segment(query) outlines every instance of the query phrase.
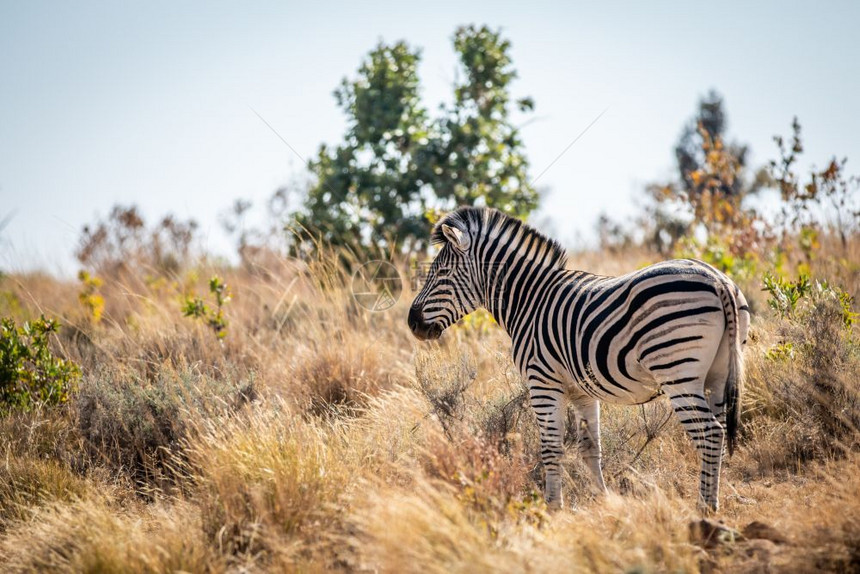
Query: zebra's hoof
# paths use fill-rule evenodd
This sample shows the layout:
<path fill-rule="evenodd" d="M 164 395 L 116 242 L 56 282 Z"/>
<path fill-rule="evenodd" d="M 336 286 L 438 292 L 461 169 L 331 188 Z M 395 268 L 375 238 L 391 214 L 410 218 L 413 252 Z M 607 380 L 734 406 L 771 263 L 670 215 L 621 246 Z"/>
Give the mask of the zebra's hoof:
<path fill-rule="evenodd" d="M 712 516 L 718 512 L 719 508 L 718 500 L 711 503 L 704 502 L 700 499 L 697 505 L 697 509 L 704 517 Z"/>

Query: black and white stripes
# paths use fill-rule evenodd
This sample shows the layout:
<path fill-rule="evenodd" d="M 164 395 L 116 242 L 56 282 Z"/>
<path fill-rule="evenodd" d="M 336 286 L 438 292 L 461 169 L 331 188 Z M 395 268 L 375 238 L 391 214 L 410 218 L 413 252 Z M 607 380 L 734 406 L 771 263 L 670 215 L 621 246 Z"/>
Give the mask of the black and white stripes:
<path fill-rule="evenodd" d="M 664 262 L 621 277 L 604 277 L 565 268 L 565 253 L 558 244 L 515 219 L 492 209 L 463 208 L 446 216 L 434 230 L 433 240 L 442 246 L 409 313 L 409 325 L 419 339 L 437 338 L 449 326 L 478 307 L 487 308 L 511 337 L 514 359 L 526 380 L 540 428 L 541 456 L 546 472 L 546 498 L 551 505 L 561 504 L 560 462 L 563 452 L 565 403 L 572 405 L 577 421 L 580 450 L 603 490 L 599 433 L 599 400 L 628 405 L 644 403 L 664 393 L 696 446 L 702 461 L 699 503 L 712 510 L 718 507 L 719 473 L 726 436 L 730 453 L 734 447 L 739 418 L 742 386 L 742 347 L 749 326 L 749 309 L 741 292 L 726 276 L 700 261 L 682 260 Z"/>

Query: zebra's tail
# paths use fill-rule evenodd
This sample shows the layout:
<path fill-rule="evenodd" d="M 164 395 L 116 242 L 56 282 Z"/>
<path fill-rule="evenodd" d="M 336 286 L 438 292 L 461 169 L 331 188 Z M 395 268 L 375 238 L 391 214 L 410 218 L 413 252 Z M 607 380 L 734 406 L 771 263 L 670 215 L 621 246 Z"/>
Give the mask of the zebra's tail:
<path fill-rule="evenodd" d="M 743 357 L 739 329 L 739 312 L 737 299 L 731 288 L 733 284 L 728 280 L 724 279 L 722 300 L 726 319 L 729 348 L 729 358 L 728 373 L 724 393 L 724 399 L 726 411 L 726 434 L 729 456 L 733 454 L 736 444 L 740 422 L 744 372 Z"/>

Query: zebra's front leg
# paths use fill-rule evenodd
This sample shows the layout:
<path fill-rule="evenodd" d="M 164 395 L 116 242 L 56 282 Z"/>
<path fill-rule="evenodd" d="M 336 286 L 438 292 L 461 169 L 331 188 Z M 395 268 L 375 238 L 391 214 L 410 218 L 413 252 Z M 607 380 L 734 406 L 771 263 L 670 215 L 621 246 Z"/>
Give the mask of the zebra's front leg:
<path fill-rule="evenodd" d="M 586 395 L 582 395 L 571 400 L 574 411 L 577 428 L 577 442 L 580 454 L 592 473 L 597 488 L 602 492 L 606 492 L 602 471 L 602 453 L 600 435 L 600 406 L 598 400 Z"/>
<path fill-rule="evenodd" d="M 560 385 L 550 384 L 530 378 L 529 383 L 529 389 L 530 401 L 538 422 L 540 434 L 541 459 L 545 472 L 545 498 L 549 508 L 560 508 L 563 503 L 561 471 L 561 461 L 563 454 L 564 420 L 564 393 Z"/>
<path fill-rule="evenodd" d="M 725 434 L 724 428 L 715 415 L 704 395 L 703 384 L 697 380 L 684 384 L 666 384 L 662 387 L 670 399 L 671 404 L 682 425 L 695 445 L 701 460 L 699 499 L 699 509 L 705 511 L 718 511 L 719 482 Z"/>

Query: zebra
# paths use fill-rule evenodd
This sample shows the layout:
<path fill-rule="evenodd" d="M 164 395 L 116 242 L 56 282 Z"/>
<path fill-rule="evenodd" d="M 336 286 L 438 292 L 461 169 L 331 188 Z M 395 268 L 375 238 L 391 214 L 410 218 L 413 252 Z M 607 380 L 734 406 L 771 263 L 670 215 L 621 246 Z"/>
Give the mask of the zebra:
<path fill-rule="evenodd" d="M 562 506 L 561 471 L 567 404 L 574 410 L 579 450 L 601 493 L 606 491 L 601 464 L 600 401 L 637 406 L 664 394 L 696 448 L 701 464 L 698 506 L 704 513 L 718 510 L 720 467 L 726 448 L 731 456 L 736 446 L 743 388 L 743 349 L 749 328 L 750 310 L 742 292 L 727 276 L 702 261 L 687 259 L 658 263 L 617 278 L 566 269 L 567 256 L 560 244 L 519 220 L 492 208 L 462 207 L 441 219 L 432 232 L 431 243 L 442 246 L 427 270 L 425 282 L 408 311 L 408 326 L 418 340 L 438 339 L 445 329 L 478 308 L 486 309 L 511 338 L 513 360 L 526 383 L 531 404 L 539 425 L 540 455 L 545 474 L 544 496 L 550 509 Z"/>

